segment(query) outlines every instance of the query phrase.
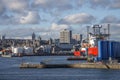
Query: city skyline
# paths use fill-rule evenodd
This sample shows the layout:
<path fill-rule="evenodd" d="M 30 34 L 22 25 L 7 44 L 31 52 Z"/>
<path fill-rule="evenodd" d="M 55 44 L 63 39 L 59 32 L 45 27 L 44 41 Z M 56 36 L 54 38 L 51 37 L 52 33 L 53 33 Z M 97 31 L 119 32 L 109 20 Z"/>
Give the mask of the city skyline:
<path fill-rule="evenodd" d="M 31 38 L 32 33 L 35 32 L 35 34 L 39 36 L 39 35 L 44 39 L 55 38 L 59 38 L 59 32 L 64 29 L 68 29 L 72 30 L 73 33 L 77 33 L 82 34 L 85 36 L 86 36 L 86 26 L 91 26 L 95 24 L 101 24 L 104 26 L 103 27 L 107 25 L 109 23 L 111 27 L 111 38 L 116 40 L 120 40 L 120 16 L 119 14 L 120 10 L 120 1 L 118 0 L 59 0 L 61 1 L 55 0 L 0 0 L 0 34 L 2 35 L 6 34 L 6 37 L 23 38 Z"/>

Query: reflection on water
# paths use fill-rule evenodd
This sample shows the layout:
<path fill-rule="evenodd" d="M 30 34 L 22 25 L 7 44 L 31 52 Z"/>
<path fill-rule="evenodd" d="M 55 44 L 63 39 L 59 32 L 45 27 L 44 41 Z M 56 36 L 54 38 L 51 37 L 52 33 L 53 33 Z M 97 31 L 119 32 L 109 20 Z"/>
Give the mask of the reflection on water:
<path fill-rule="evenodd" d="M 0 56 L 0 80 L 119 80 L 120 78 L 119 73 L 120 75 L 120 70 L 114 70 L 98 69 L 81 69 L 65 68 L 54 68 L 46 69 L 48 68 L 44 69 L 20 69 L 19 66 L 21 62 L 38 63 L 40 63 L 40 61 L 45 61 L 47 63 L 53 64 L 58 63 L 56 64 L 60 63 L 58 64 L 65 63 L 69 64 L 72 63 L 80 63 L 80 61 L 68 61 L 66 60 L 68 56 L 35 56 L 37 57 L 33 56 L 35 57 L 24 57 L 18 58 L 20 57 L 6 58 L 1 58 Z M 84 62 L 83 60 L 82 62 Z"/>

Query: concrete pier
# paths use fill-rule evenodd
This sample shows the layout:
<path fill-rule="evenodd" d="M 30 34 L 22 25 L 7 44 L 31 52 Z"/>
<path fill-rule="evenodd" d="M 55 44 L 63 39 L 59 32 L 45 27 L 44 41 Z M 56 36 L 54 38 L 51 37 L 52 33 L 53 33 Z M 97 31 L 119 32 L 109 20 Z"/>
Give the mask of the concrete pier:
<path fill-rule="evenodd" d="M 83 63 L 79 64 L 81 63 L 77 64 L 34 64 L 26 63 L 22 63 L 20 66 L 20 68 L 87 68 L 100 69 L 120 69 L 120 64 L 105 64 L 99 63 L 101 64 L 97 63 Z"/>

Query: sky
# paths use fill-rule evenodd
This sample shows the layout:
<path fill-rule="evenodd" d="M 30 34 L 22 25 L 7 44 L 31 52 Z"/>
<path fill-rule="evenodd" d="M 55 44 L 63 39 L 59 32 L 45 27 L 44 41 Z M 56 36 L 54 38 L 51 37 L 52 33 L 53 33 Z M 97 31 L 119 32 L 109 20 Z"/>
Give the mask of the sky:
<path fill-rule="evenodd" d="M 109 25 L 110 23 L 110 29 L 111 37 L 109 37 L 113 40 L 119 40 L 120 42 L 120 0 L 0 0 L 0 34 L 2 35 L 6 35 L 7 38 L 31 38 L 32 33 L 33 33 L 34 31 L 37 36 L 41 36 L 42 39 L 47 39 L 52 38 L 54 39 L 59 38 L 59 32 L 64 29 L 71 29 L 73 34 L 80 33 L 78 34 L 83 34 L 83 36 L 86 36 L 86 26 L 90 26 L 91 27 L 96 24 L 99 24 L 103 26 L 103 28 L 106 28 L 108 23 Z"/>

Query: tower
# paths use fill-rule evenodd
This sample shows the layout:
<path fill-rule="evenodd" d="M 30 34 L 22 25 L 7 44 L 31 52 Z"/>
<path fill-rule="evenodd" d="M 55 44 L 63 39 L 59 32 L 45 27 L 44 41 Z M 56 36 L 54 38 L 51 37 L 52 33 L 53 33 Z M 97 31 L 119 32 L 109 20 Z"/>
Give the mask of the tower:
<path fill-rule="evenodd" d="M 52 44 L 53 42 L 52 38 L 49 39 L 49 44 Z"/>
<path fill-rule="evenodd" d="M 70 44 L 72 39 L 72 31 L 70 30 L 64 29 L 64 30 L 60 32 L 60 43 L 66 43 Z"/>
<path fill-rule="evenodd" d="M 36 36 L 34 32 L 33 32 L 32 36 L 32 40 L 35 40 Z"/>

